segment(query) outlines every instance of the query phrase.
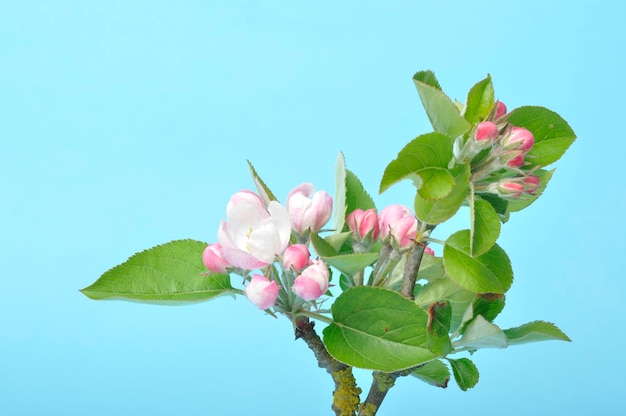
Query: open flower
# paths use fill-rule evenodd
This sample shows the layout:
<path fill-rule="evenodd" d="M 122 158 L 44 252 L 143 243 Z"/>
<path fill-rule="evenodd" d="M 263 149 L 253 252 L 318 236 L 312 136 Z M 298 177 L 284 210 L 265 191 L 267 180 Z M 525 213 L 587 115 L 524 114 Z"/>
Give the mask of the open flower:
<path fill-rule="evenodd" d="M 310 183 L 303 183 L 292 190 L 287 197 L 287 206 L 293 229 L 298 234 L 303 235 L 309 232 L 318 232 L 328 221 L 332 213 L 332 198 L 324 191 L 318 191 L 314 193 L 314 185 Z"/>
<path fill-rule="evenodd" d="M 262 275 L 256 274 L 252 276 L 252 277 L 250 282 L 244 290 L 244 293 L 248 299 L 260 309 L 266 309 L 274 305 L 278 296 L 279 289 L 275 281 L 271 281 Z"/>
<path fill-rule="evenodd" d="M 306 301 L 315 300 L 324 294 L 328 290 L 329 284 L 329 272 L 325 263 L 321 260 L 313 260 L 311 265 L 306 268 L 302 272 L 294 281 L 292 289 L 296 294 Z"/>
<path fill-rule="evenodd" d="M 236 267 L 246 270 L 251 270 L 269 265 L 283 252 L 289 243 L 291 232 L 291 224 L 287 210 L 276 201 L 269 202 L 267 209 L 259 196 L 249 191 L 242 191 L 232 196 L 227 206 L 227 220 L 222 222 L 218 231 L 218 240 L 222 247 L 221 254 L 224 260 Z"/>

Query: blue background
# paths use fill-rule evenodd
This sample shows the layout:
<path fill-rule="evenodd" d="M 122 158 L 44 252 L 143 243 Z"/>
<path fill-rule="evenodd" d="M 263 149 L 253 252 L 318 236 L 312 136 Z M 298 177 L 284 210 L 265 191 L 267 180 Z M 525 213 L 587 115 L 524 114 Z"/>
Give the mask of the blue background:
<path fill-rule="evenodd" d="M 626 201 L 621 173 L 626 148 L 623 130 L 625 84 L 623 75 L 626 7 L 618 1 L 530 1 L 519 2 L 481 1 L 394 2 L 346 1 L 289 2 L 95 1 L 2 2 L 0 10 L 0 415 L 225 415 L 238 414 L 329 415 L 331 378 L 317 366 L 303 342 L 295 341 L 288 321 L 265 316 L 244 299 L 221 298 L 212 302 L 179 307 L 91 301 L 78 292 L 111 267 L 144 248 L 182 237 L 213 242 L 229 196 L 252 185 L 245 160 L 250 159 L 266 182 L 283 199 L 291 188 L 307 180 L 334 194 L 333 168 L 338 151 L 344 151 L 349 166 L 374 194 L 385 166 L 410 139 L 431 129 L 411 80 L 414 71 L 434 69 L 447 94 L 462 101 L 472 84 L 491 73 L 498 97 L 511 109 L 526 104 L 547 106 L 567 119 L 579 137 L 561 161 L 545 196 L 504 226 L 500 242 L 512 258 L 516 279 L 498 323 L 505 328 L 541 318 L 557 323 L 575 342 L 552 342 L 479 352 L 473 357 L 482 375 L 478 386 L 464 393 L 453 384 L 444 391 L 408 378 L 400 379 L 381 408 L 380 415 L 427 414 L 441 408 L 469 415 L 504 412 L 508 415 L 623 414 L 624 316 L 623 238 Z M 404 184 L 377 198 L 378 207 L 394 202 L 411 205 L 411 184 Z M 436 234 L 441 239 L 466 224 L 464 213 Z M 369 388 L 368 372 L 357 372 L 364 388 Z"/>

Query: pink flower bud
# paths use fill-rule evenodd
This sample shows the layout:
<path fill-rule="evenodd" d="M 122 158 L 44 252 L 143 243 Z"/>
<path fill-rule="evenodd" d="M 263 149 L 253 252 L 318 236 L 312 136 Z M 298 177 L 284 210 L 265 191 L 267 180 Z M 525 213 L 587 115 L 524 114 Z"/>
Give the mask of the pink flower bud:
<path fill-rule="evenodd" d="M 244 290 L 244 293 L 248 299 L 260 309 L 266 309 L 274 305 L 278 296 L 279 289 L 275 281 L 271 281 L 262 275 L 256 274 L 252 276 L 252 277 L 250 282 Z"/>
<path fill-rule="evenodd" d="M 499 101 L 498 101 L 496 105 L 496 114 L 495 118 L 498 119 L 502 117 L 507 113 L 507 108 L 506 106 L 503 102 Z"/>
<path fill-rule="evenodd" d="M 526 177 L 522 180 L 524 187 L 524 192 L 532 195 L 533 194 L 537 191 L 540 186 L 540 177 L 531 175 Z"/>
<path fill-rule="evenodd" d="M 435 256 L 435 254 L 433 250 L 429 247 L 425 247 L 424 252 L 426 254 L 431 256 Z"/>
<path fill-rule="evenodd" d="M 292 227 L 295 232 L 302 235 L 308 232 L 318 232 L 328 221 L 332 213 L 332 198 L 324 191 L 320 191 L 313 193 L 314 189 L 313 184 L 307 183 L 303 183 L 292 190 L 287 197 L 287 207 L 291 220 Z"/>
<path fill-rule="evenodd" d="M 306 301 L 309 301 L 317 299 L 327 291 L 329 286 L 329 272 L 327 267 L 322 260 L 313 260 L 312 264 L 302 271 L 302 272 L 293 282 L 292 289 L 296 294 Z"/>
<path fill-rule="evenodd" d="M 356 209 L 348 215 L 346 221 L 351 231 L 357 236 L 359 240 L 377 240 L 379 233 L 379 227 L 378 216 L 375 209 L 369 209 L 365 211 L 360 209 Z"/>
<path fill-rule="evenodd" d="M 207 246 L 204 250 L 202 255 L 202 259 L 204 264 L 210 272 L 219 273 L 227 273 L 227 268 L 232 266 L 222 257 L 221 252 L 221 244 L 217 243 L 214 243 Z"/>
<path fill-rule="evenodd" d="M 284 270 L 289 270 L 293 268 L 297 270 L 301 270 L 309 264 L 310 258 L 310 253 L 308 247 L 302 244 L 295 244 L 288 247 L 283 254 L 282 265 Z"/>
<path fill-rule="evenodd" d="M 485 121 L 478 124 L 474 132 L 474 137 L 476 142 L 481 143 L 488 143 L 493 141 L 497 138 L 499 134 L 497 126 L 495 123 L 489 121 Z"/>
<path fill-rule="evenodd" d="M 507 149 L 511 149 L 520 150 L 525 152 L 529 150 L 533 147 L 534 143 L 534 137 L 532 133 L 528 130 L 524 128 L 520 127 L 512 127 L 508 132 L 502 139 L 502 144 L 503 148 Z"/>
<path fill-rule="evenodd" d="M 520 150 L 510 150 L 502 155 L 501 161 L 508 167 L 513 168 L 519 168 L 523 165 L 525 160 L 524 157 L 524 152 Z"/>
<path fill-rule="evenodd" d="M 405 206 L 397 204 L 393 204 L 384 208 L 381 212 L 379 216 L 380 237 L 384 240 L 389 240 L 400 249 L 404 249 L 409 248 L 416 236 L 418 223 L 413 213 Z"/>
<path fill-rule="evenodd" d="M 504 198 L 519 198 L 522 194 L 524 190 L 524 185 L 520 183 L 513 180 L 503 180 L 499 182 L 494 184 L 495 189 L 495 193 Z"/>

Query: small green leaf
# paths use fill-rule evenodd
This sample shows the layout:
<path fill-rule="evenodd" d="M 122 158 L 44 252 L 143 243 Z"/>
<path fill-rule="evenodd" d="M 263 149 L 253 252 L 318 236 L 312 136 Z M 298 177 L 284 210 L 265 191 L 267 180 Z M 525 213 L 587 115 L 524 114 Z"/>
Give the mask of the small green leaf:
<path fill-rule="evenodd" d="M 436 200 L 441 199 L 449 195 L 455 183 L 454 179 L 448 170 L 443 168 L 427 168 L 416 172 L 420 180 L 420 185 L 418 188 L 418 192 L 421 197 L 427 200 Z"/>
<path fill-rule="evenodd" d="M 419 194 L 416 194 L 414 207 L 417 218 L 428 224 L 439 224 L 451 218 L 459 209 L 467 196 L 469 189 L 469 185 L 470 164 L 456 165 L 450 172 L 454 178 L 455 182 L 454 186 L 449 194 L 444 198 L 436 200 L 429 200 L 422 198 Z"/>
<path fill-rule="evenodd" d="M 477 368 L 471 360 L 467 358 L 461 358 L 459 359 L 449 359 L 455 380 L 461 390 L 466 391 L 476 385 L 479 379 L 479 374 Z"/>
<path fill-rule="evenodd" d="M 341 151 L 338 155 L 335 167 L 335 180 L 336 190 L 334 202 L 334 210 L 333 217 L 335 233 L 341 233 L 344 227 L 346 214 L 346 168 L 344 155 Z"/>
<path fill-rule="evenodd" d="M 535 141 L 533 148 L 527 153 L 527 158 L 535 164 L 541 166 L 547 166 L 557 161 L 565 152 L 577 137 L 574 132 L 565 120 L 556 113 L 543 107 L 533 106 L 525 106 L 513 110 L 507 117 L 507 121 L 516 126 L 525 128 L 533 133 Z"/>
<path fill-rule="evenodd" d="M 425 168 L 442 168 L 446 169 L 453 155 L 452 150 L 452 139 L 444 134 L 434 132 L 419 136 L 407 144 L 398 154 L 397 158 L 388 164 L 382 177 L 379 192 L 382 193 L 392 185 L 403 179 L 410 177 Z"/>
<path fill-rule="evenodd" d="M 332 246 L 337 253 L 341 253 L 344 246 L 351 238 L 353 232 L 350 231 L 329 235 L 323 239 Z"/>
<path fill-rule="evenodd" d="M 455 348 L 463 347 L 471 349 L 492 348 L 506 348 L 508 344 L 506 335 L 498 326 L 488 321 L 481 315 L 476 315 L 467 327 L 461 339 L 452 343 Z"/>
<path fill-rule="evenodd" d="M 472 256 L 477 257 L 487 252 L 495 243 L 500 233 L 501 224 L 497 213 L 490 203 L 484 200 L 478 199 L 474 201 L 472 217 L 472 243 L 471 252 Z"/>
<path fill-rule="evenodd" d="M 418 72 L 414 77 L 414 82 L 423 105 L 431 123 L 435 131 L 443 133 L 453 138 L 462 135 L 468 131 L 471 126 L 466 119 L 461 116 L 458 109 L 448 96 L 443 93 L 441 89 L 433 86 L 434 73 L 432 77 L 427 73 L 423 72 Z"/>
<path fill-rule="evenodd" d="M 536 191 L 534 195 L 525 195 L 521 198 L 515 199 L 510 200 L 507 206 L 508 212 L 516 212 L 521 210 L 529 206 L 541 196 L 545 189 L 553 174 L 555 169 L 548 171 L 539 169 L 532 173 L 540 178 L 540 186 Z"/>
<path fill-rule="evenodd" d="M 413 367 L 433 360 L 436 356 L 427 348 L 426 341 L 427 314 L 413 302 L 396 292 L 376 287 L 360 286 L 345 290 L 335 301 L 332 306 L 333 321 L 323 332 L 323 341 L 329 353 L 336 359 L 348 365 L 360 368 L 390 372 Z"/>
<path fill-rule="evenodd" d="M 442 388 L 447 388 L 450 377 L 450 372 L 447 366 L 440 360 L 434 360 L 424 364 L 424 365 L 418 367 L 411 372 L 411 375 L 431 385 Z"/>
<path fill-rule="evenodd" d="M 515 328 L 506 329 L 504 332 L 507 336 L 509 345 L 517 345 L 527 343 L 551 340 L 559 340 L 571 342 L 571 339 L 555 325 L 551 323 L 542 321 L 534 321 Z"/>
<path fill-rule="evenodd" d="M 348 215 L 357 208 L 362 210 L 375 209 L 376 207 L 374 202 L 370 195 L 366 192 L 361 182 L 355 174 L 346 168 L 346 215 Z"/>
<path fill-rule="evenodd" d="M 442 89 L 433 71 L 429 70 L 423 70 L 425 71 L 420 71 L 416 73 L 413 77 L 414 81 L 418 81 L 430 86 L 441 91 Z"/>
<path fill-rule="evenodd" d="M 511 286 L 513 279 L 513 273 L 509 259 L 505 252 L 496 243 L 486 253 L 476 257 L 470 256 L 469 238 L 470 234 L 469 230 L 462 230 L 455 233 L 448 238 L 444 247 L 444 266 L 448 275 L 455 282 L 466 289 L 478 293 L 505 293 Z"/>
<path fill-rule="evenodd" d="M 485 79 L 479 82 L 472 87 L 468 93 L 467 102 L 464 115 L 466 119 L 473 124 L 483 121 L 488 117 L 494 105 L 494 91 L 492 81 L 489 74 Z"/>
<path fill-rule="evenodd" d="M 336 249 L 324 239 L 320 237 L 317 233 L 312 233 L 310 237 L 312 245 L 318 255 L 324 257 L 322 256 L 330 257 L 335 256 L 338 254 Z"/>
<path fill-rule="evenodd" d="M 452 312 L 450 301 L 444 300 L 446 301 L 436 302 L 430 305 L 428 309 L 427 341 L 428 348 L 434 353 L 440 356 L 445 356 L 452 350 L 452 346 L 449 334 Z"/>
<path fill-rule="evenodd" d="M 485 293 L 483 294 L 478 294 L 474 300 L 472 307 L 474 316 L 481 315 L 488 321 L 491 322 L 496 318 L 503 309 L 505 305 L 505 294 Z"/>
<path fill-rule="evenodd" d="M 119 299 L 157 303 L 190 302 L 206 301 L 221 295 L 238 293 L 232 288 L 229 275 L 217 274 L 204 275 L 207 271 L 202 262 L 202 253 L 208 244 L 193 240 L 177 240 L 145 250 L 132 256 L 125 262 L 104 273 L 98 280 L 91 285 L 81 290 L 83 294 L 94 300 L 111 299 Z"/>
<path fill-rule="evenodd" d="M 331 257 L 321 256 L 321 257 L 327 264 L 332 266 L 339 270 L 339 271 L 348 275 L 352 275 L 364 269 L 375 262 L 378 259 L 379 253 L 356 253 L 354 254 L 344 254 Z"/>
<path fill-rule="evenodd" d="M 255 169 L 250 161 L 248 159 L 248 163 L 251 174 L 257 190 L 263 201 L 267 202 L 272 201 L 278 201 L 274 194 L 272 192 L 258 175 Z"/>
<path fill-rule="evenodd" d="M 447 276 L 428 283 L 416 293 L 415 303 L 422 307 L 426 307 L 434 302 L 447 301 L 451 304 L 452 312 L 450 326 L 450 332 L 456 331 L 461 324 L 465 312 L 472 302 L 475 296 L 475 294 L 462 288 L 455 283 Z"/>

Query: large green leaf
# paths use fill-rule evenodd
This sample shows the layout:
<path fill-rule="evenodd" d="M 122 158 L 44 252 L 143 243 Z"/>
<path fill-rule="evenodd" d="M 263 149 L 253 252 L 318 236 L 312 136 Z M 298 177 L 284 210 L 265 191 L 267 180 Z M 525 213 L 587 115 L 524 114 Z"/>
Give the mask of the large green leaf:
<path fill-rule="evenodd" d="M 397 157 L 388 164 L 382 177 L 379 192 L 382 193 L 392 185 L 405 178 L 414 177 L 422 170 L 426 168 L 441 168 L 446 169 L 453 155 L 452 150 L 452 138 L 441 133 L 434 132 L 421 135 L 411 141 L 399 152 Z"/>
<path fill-rule="evenodd" d="M 450 378 L 450 372 L 447 366 L 440 360 L 434 360 L 418 367 L 411 372 L 411 375 L 429 384 L 437 387 L 446 388 Z"/>
<path fill-rule="evenodd" d="M 417 72 L 415 75 L 414 73 L 413 79 L 430 86 L 440 91 L 442 90 L 439 82 L 436 77 L 434 72 L 430 70 L 425 70 Z"/>
<path fill-rule="evenodd" d="M 322 256 L 321 258 L 329 265 L 348 275 L 353 275 L 368 266 L 374 263 L 378 258 L 379 254 L 377 253 L 356 253 L 354 254 L 343 254 L 330 257 Z"/>
<path fill-rule="evenodd" d="M 459 209 L 467 196 L 469 189 L 469 184 L 470 166 L 469 163 L 455 166 L 450 172 L 454 179 L 455 183 L 450 193 L 444 198 L 436 200 L 429 200 L 421 197 L 419 193 L 416 194 L 414 206 L 416 215 L 421 221 L 430 224 L 439 224 L 451 218 Z"/>
<path fill-rule="evenodd" d="M 515 126 L 526 128 L 533 133 L 535 141 L 533 148 L 528 153 L 527 158 L 535 164 L 541 166 L 546 166 L 558 160 L 575 140 L 576 136 L 574 132 L 565 120 L 556 113 L 543 107 L 533 106 L 524 106 L 514 110 L 507 116 L 507 120 Z"/>
<path fill-rule="evenodd" d="M 498 326 L 488 321 L 481 315 L 477 315 L 468 325 L 461 339 L 452 343 L 455 348 L 463 347 L 471 349 L 492 348 L 506 348 L 508 344 L 506 335 Z"/>
<path fill-rule="evenodd" d="M 487 76 L 487 77 L 473 86 L 470 90 L 468 94 L 464 115 L 466 119 L 473 124 L 483 121 L 489 116 L 494 104 L 494 91 L 490 75 Z"/>
<path fill-rule="evenodd" d="M 461 116 L 459 110 L 446 94 L 442 92 L 440 88 L 435 87 L 433 82 L 434 74 L 428 71 L 423 71 L 415 74 L 413 78 L 414 82 L 423 105 L 430 121 L 435 131 L 443 133 L 453 138 L 461 135 L 468 131 L 471 126 L 466 119 Z M 438 82 L 435 81 L 438 87 Z"/>
<path fill-rule="evenodd" d="M 515 345 L 533 342 L 552 340 L 572 341 L 568 336 L 552 323 L 541 321 L 534 321 L 515 328 L 511 328 L 504 331 L 508 339 L 509 345 Z"/>
<path fill-rule="evenodd" d="M 427 315 L 419 306 L 396 292 L 376 287 L 361 286 L 345 290 L 332 305 L 333 322 L 323 331 L 324 343 L 329 353 L 338 360 L 355 367 L 390 372 L 413 367 L 433 360 L 436 356 L 426 347 L 427 337 L 426 333 Z"/>
<path fill-rule="evenodd" d="M 474 200 L 470 210 L 471 220 L 471 243 L 470 252 L 474 257 L 479 256 L 487 252 L 495 243 L 500 233 L 501 224 L 498 215 L 493 207 L 489 202 L 479 199 Z"/>
<path fill-rule="evenodd" d="M 219 274 L 207 274 L 202 261 L 202 253 L 207 244 L 203 242 L 192 240 L 177 240 L 145 250 L 132 256 L 125 262 L 104 273 L 98 280 L 80 292 L 93 299 L 121 299 L 156 303 L 189 302 L 206 301 L 225 294 L 232 294 L 238 292 L 232 288 L 229 275 Z"/>
<path fill-rule="evenodd" d="M 513 273 L 509 259 L 504 251 L 496 243 L 485 254 L 475 257 L 470 254 L 470 230 L 462 230 L 455 233 L 448 238 L 444 247 L 444 266 L 449 277 L 458 284 L 468 290 L 477 293 L 505 293 L 511 286 L 513 279 Z"/>
<path fill-rule="evenodd" d="M 479 379 L 479 374 L 477 368 L 471 360 L 467 358 L 462 358 L 458 359 L 449 359 L 455 380 L 460 388 L 464 391 L 474 387 L 477 383 Z"/>
<path fill-rule="evenodd" d="M 266 203 L 270 201 L 277 201 L 277 199 L 269 188 L 259 176 L 251 162 L 248 159 L 248 165 L 256 187 L 259 194 Z"/>
<path fill-rule="evenodd" d="M 450 325 L 450 332 L 456 331 L 461 324 L 465 313 L 467 309 L 471 304 L 475 296 L 475 294 L 462 288 L 455 283 L 447 276 L 428 283 L 422 287 L 416 294 L 414 302 L 422 307 L 426 307 L 435 302 L 446 301 L 450 303 L 452 310 Z"/>
<path fill-rule="evenodd" d="M 418 176 L 419 180 L 418 192 L 421 197 L 427 200 L 439 200 L 449 195 L 455 183 L 454 179 L 448 170 L 443 168 L 426 168 L 416 172 Z"/>
<path fill-rule="evenodd" d="M 344 223 L 345 225 L 346 207 L 346 172 L 345 159 L 343 154 L 341 151 L 338 155 L 335 167 L 335 180 L 336 190 L 334 202 L 334 208 L 333 217 L 335 234 L 343 231 Z"/>
<path fill-rule="evenodd" d="M 361 182 L 355 174 L 346 168 L 346 215 L 348 215 L 357 208 L 364 210 L 376 208 L 374 201 L 364 188 Z"/>

